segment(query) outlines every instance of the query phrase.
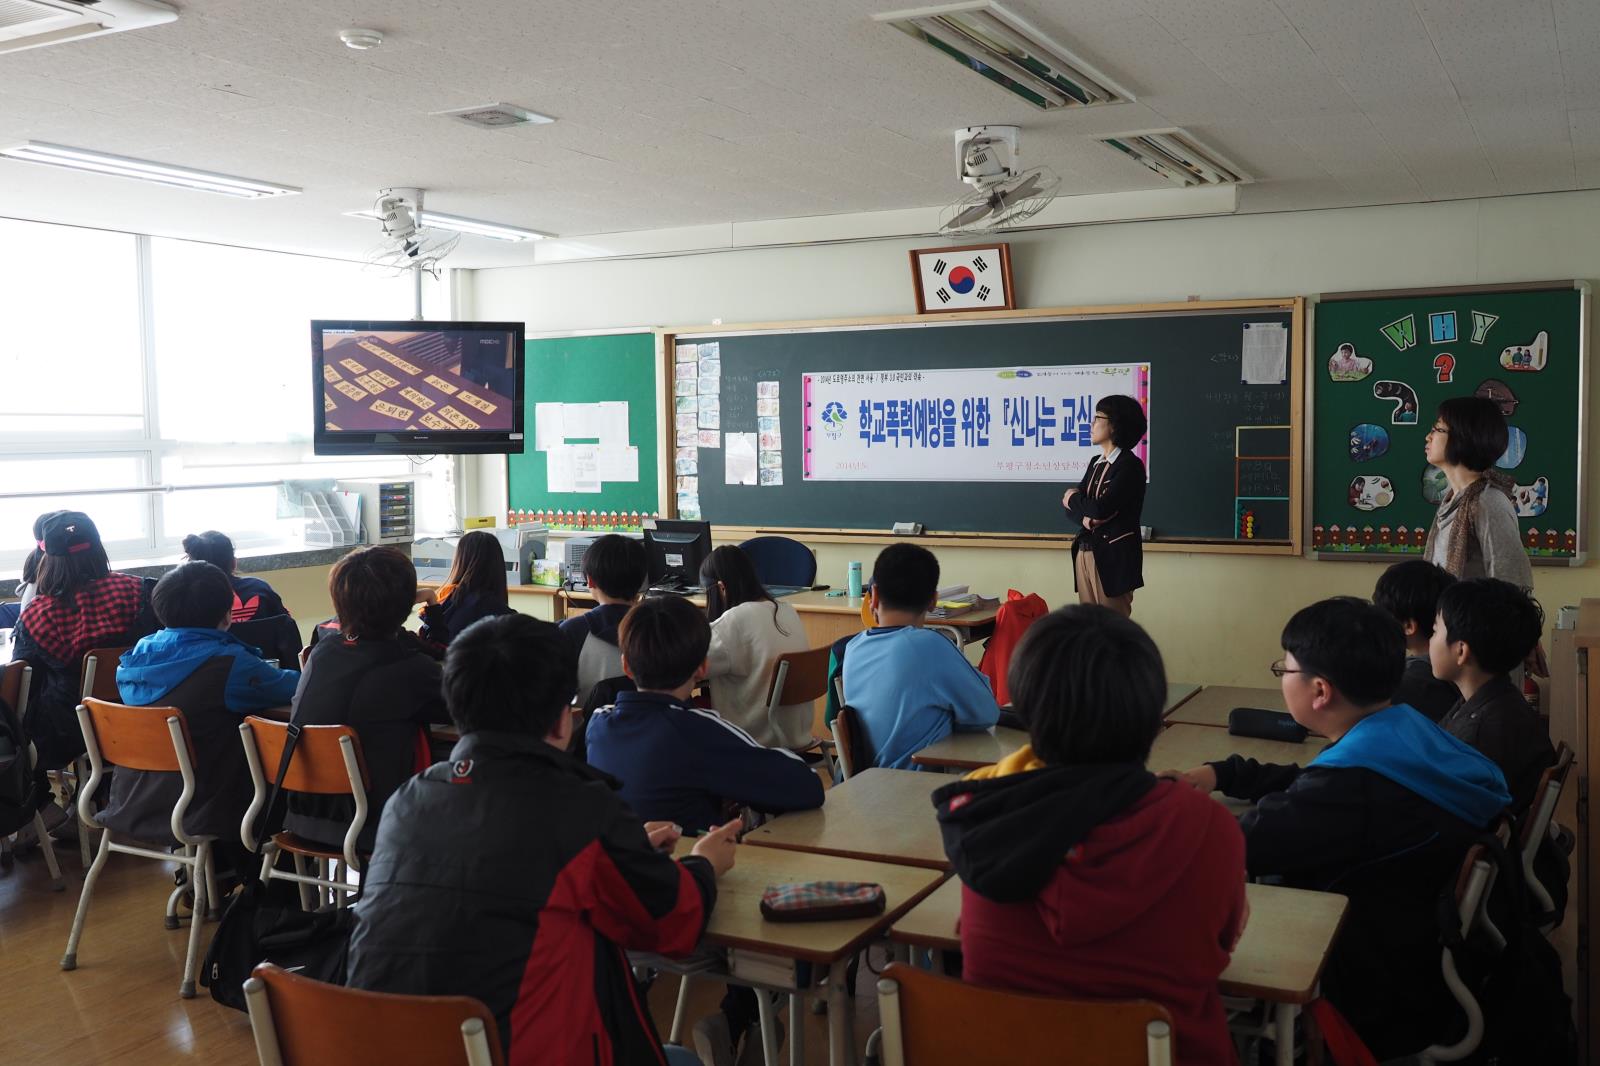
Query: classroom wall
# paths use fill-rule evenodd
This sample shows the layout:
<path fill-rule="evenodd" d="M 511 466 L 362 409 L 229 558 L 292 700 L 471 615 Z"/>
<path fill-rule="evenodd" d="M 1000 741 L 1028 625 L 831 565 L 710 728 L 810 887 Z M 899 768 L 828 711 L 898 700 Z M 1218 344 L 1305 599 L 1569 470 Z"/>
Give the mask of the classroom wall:
<path fill-rule="evenodd" d="M 1591 191 L 1400 206 L 1091 225 L 1011 237 L 1016 288 L 1020 307 L 1267 297 L 1355 290 L 1600 277 L 1600 192 Z M 473 280 L 473 314 L 479 318 L 526 320 L 530 332 L 652 325 L 675 326 L 911 313 L 914 307 L 906 250 L 940 242 L 925 238 L 481 270 Z M 1266 666 L 1278 656 L 1277 633 L 1292 610 L 1325 595 L 1369 593 L 1382 564 L 1288 558 L 1150 552 L 1145 557 L 1146 588 L 1135 597 L 1134 615 L 1158 640 L 1173 678 L 1213 684 L 1271 685 Z M 945 577 L 993 596 L 1012 586 L 1041 593 L 1053 607 L 1073 600 L 1070 563 L 1065 550 L 940 548 Z M 1594 564 L 1580 568 L 1535 568 L 1535 590 L 1552 619 L 1558 607 L 1600 593 Z M 505 510 L 503 457 L 483 457 L 475 473 L 471 513 L 500 514 Z M 820 545 L 819 581 L 842 584 L 849 559 L 871 560 L 870 545 Z M 1586 517 L 1589 542 L 1599 533 L 1600 494 L 1590 493 Z M 1589 469 L 1600 459 L 1600 442 L 1591 434 Z M 1592 374 L 1587 389 L 1592 407 L 1598 391 Z"/>
<path fill-rule="evenodd" d="M 332 564 L 287 569 L 251 574 L 266 581 L 280 596 L 289 612 L 299 625 L 303 639 L 308 639 L 310 631 L 314 626 L 333 615 L 334 611 L 328 592 L 328 577 Z"/>

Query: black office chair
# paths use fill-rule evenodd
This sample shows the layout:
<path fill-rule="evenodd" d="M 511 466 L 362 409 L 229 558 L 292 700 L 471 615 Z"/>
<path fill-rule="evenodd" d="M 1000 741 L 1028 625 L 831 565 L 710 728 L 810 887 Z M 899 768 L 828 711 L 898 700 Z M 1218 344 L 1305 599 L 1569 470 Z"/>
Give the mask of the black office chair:
<path fill-rule="evenodd" d="M 808 588 L 814 583 L 817 569 L 816 557 L 804 542 L 781 536 L 761 536 L 743 542 L 739 546 L 749 557 L 763 585 Z"/>

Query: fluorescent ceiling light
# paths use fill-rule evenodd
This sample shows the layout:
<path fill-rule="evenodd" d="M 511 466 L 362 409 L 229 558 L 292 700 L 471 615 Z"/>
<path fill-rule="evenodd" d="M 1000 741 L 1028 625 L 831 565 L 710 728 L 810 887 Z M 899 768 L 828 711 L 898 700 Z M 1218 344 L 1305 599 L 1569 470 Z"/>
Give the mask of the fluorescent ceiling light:
<path fill-rule="evenodd" d="M 41 142 L 29 141 L 0 149 L 1 157 L 141 180 L 169 186 L 253 199 L 296 194 L 300 189 L 244 178 Z"/>
<path fill-rule="evenodd" d="M 1129 157 L 1175 185 L 1182 187 L 1251 183 L 1251 177 L 1185 130 L 1174 128 L 1097 137 L 1105 145 Z"/>
<path fill-rule="evenodd" d="M 873 15 L 873 19 L 890 25 L 962 64 L 1039 108 L 1047 110 L 1133 101 L 1134 96 L 1021 18 L 991 0 L 972 0 L 962 3 Z"/>
<path fill-rule="evenodd" d="M 419 214 L 417 221 L 420 226 L 449 230 L 504 241 L 517 242 L 553 238 L 554 234 L 440 213 L 424 209 Z M 370 210 L 344 212 L 347 216 L 368 219 L 377 220 L 379 216 Z"/>

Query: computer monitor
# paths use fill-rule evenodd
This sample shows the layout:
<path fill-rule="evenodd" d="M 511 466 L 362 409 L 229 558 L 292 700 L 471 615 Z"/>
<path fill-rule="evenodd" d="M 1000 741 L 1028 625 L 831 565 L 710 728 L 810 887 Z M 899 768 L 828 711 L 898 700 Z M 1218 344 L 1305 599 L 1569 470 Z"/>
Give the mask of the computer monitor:
<path fill-rule="evenodd" d="M 712 551 L 710 524 L 705 522 L 659 519 L 652 523 L 646 523 L 643 530 L 644 545 L 647 553 L 649 581 L 652 587 L 694 588 L 699 585 L 701 567 Z"/>

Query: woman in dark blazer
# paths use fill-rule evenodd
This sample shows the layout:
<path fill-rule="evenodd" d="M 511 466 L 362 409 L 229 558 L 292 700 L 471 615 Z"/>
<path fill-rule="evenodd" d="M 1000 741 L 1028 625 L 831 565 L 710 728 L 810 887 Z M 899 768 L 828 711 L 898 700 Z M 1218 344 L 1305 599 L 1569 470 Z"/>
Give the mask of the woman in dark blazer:
<path fill-rule="evenodd" d="M 1146 472 L 1142 460 L 1130 450 L 1144 438 L 1149 423 L 1140 402 L 1126 395 L 1110 395 L 1097 402 L 1090 439 L 1102 448 L 1103 455 L 1092 459 L 1079 487 L 1066 492 L 1061 500 L 1074 530 L 1073 552 L 1075 585 L 1081 602 L 1106 606 L 1126 616 L 1130 616 L 1134 591 L 1142 586 L 1141 512 L 1146 490 Z"/>

